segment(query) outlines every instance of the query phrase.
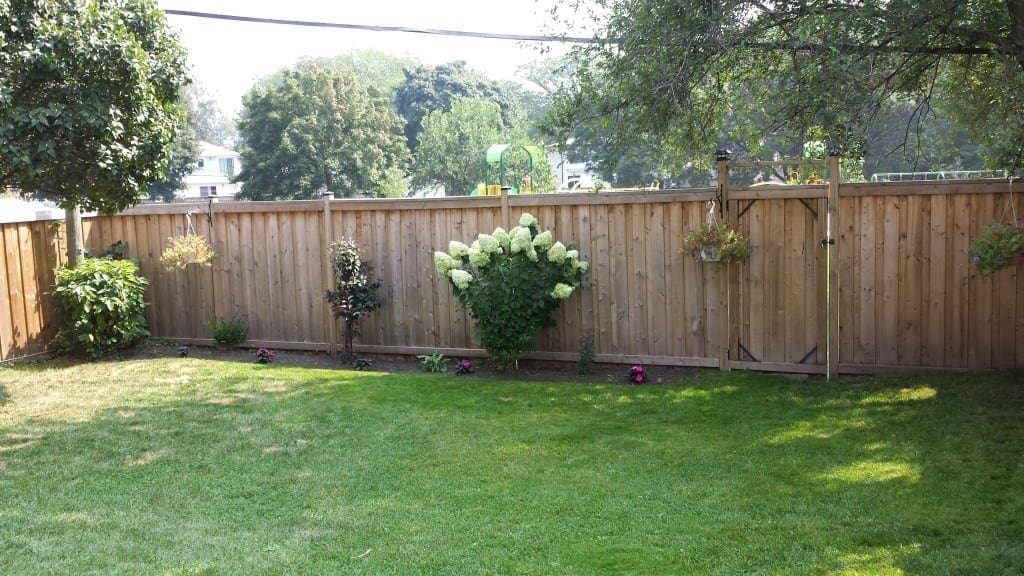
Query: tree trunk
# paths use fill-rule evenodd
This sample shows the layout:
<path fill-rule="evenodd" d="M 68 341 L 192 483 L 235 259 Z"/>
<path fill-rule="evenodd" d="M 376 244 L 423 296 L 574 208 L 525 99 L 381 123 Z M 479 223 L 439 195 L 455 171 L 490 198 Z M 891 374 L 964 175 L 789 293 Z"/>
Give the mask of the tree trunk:
<path fill-rule="evenodd" d="M 1010 38 L 1013 54 L 1019 66 L 1024 70 L 1024 0 L 1007 0 L 1006 4 L 1008 10 L 1010 21 Z"/>
<path fill-rule="evenodd" d="M 65 222 L 66 234 L 68 267 L 72 268 L 76 267 L 84 261 L 84 238 L 82 229 L 81 212 L 79 205 L 65 208 Z"/>

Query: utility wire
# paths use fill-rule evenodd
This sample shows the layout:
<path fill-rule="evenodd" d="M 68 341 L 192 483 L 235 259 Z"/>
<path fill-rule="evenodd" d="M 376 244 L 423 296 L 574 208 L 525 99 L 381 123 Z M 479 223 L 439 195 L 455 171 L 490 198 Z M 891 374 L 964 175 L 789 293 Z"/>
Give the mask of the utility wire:
<path fill-rule="evenodd" d="M 539 42 L 581 43 L 595 44 L 603 41 L 597 38 L 542 35 L 527 35 L 421 28 L 390 26 L 385 26 L 278 19 L 167 9 L 163 11 L 169 15 L 183 16 L 219 20 L 307 27 L 344 29 L 383 32 L 395 32 L 460 37 Z"/>

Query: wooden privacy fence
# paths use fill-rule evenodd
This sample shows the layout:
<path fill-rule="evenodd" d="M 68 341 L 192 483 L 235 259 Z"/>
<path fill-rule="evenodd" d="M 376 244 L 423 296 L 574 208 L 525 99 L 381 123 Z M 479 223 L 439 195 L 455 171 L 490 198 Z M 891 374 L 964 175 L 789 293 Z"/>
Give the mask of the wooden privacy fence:
<path fill-rule="evenodd" d="M 694 190 L 429 199 L 203 203 L 138 206 L 114 217 L 87 218 L 83 227 L 88 247 L 95 252 L 124 239 L 150 281 L 147 315 L 153 335 L 187 342 L 211 343 L 208 321 L 245 318 L 252 343 L 290 349 L 327 350 L 337 338 L 324 294 L 329 285 L 326 251 L 331 238 L 356 238 L 381 280 L 384 306 L 366 319 L 356 350 L 365 353 L 483 355 L 469 319 L 434 270 L 432 251 L 447 249 L 448 240 L 472 241 L 478 233 L 515 225 L 522 211 L 530 211 L 561 241 L 573 241 L 591 267 L 580 288 L 560 309 L 557 326 L 541 334 L 535 359 L 575 360 L 580 338 L 593 329 L 597 361 L 827 373 L 929 368 L 981 368 L 1024 367 L 1024 279 L 1018 266 L 982 280 L 963 252 L 972 236 L 999 217 L 1011 187 L 1019 202 L 1023 186 L 1005 181 L 854 184 L 731 189 L 724 175 L 718 187 Z M 0 337 L 20 331 L 25 336 L 3 341 L 4 360 L 36 349 L 54 322 L 42 289 L 49 278 L 26 284 L 25 271 L 52 270 L 57 252 L 45 226 L 33 234 L 27 227 L 4 232 L 5 245 L 39 235 L 30 252 L 6 253 L 7 291 L 18 277 L 24 304 L 8 306 L 27 318 L 15 328 L 0 326 Z M 704 265 L 679 252 L 684 234 L 704 221 L 707 201 L 715 198 L 726 207 L 721 217 L 750 238 L 754 254 L 745 265 Z M 188 211 L 200 234 L 207 235 L 218 255 L 212 266 L 167 273 L 157 262 L 168 237 L 185 233 Z M 16 271 L 10 264 L 29 253 L 33 264 Z M 829 238 L 829 214 L 835 246 L 821 243 Z"/>

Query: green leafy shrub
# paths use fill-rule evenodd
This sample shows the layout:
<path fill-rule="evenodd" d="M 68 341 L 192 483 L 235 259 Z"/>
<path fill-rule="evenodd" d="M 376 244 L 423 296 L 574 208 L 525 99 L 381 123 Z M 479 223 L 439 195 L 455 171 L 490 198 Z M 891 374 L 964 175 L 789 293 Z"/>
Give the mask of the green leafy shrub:
<path fill-rule="evenodd" d="M 428 355 L 420 355 L 416 357 L 421 360 L 421 364 L 424 370 L 433 373 L 447 373 L 448 368 L 445 356 L 439 353 Z"/>
<path fill-rule="evenodd" d="M 109 351 L 133 346 L 149 336 L 143 312 L 145 307 L 144 292 L 149 281 L 138 275 L 138 266 L 130 260 L 113 260 L 105 258 L 88 258 L 76 268 L 62 268 L 57 271 L 54 293 L 61 328 L 50 345 L 51 351 L 57 354 L 84 353 L 95 359 Z"/>
<path fill-rule="evenodd" d="M 359 320 L 381 306 L 375 295 L 381 284 L 378 280 L 372 278 L 368 265 L 362 261 L 360 248 L 357 242 L 351 239 L 346 238 L 330 244 L 329 254 L 336 289 L 327 291 L 326 297 L 335 317 L 344 320 L 344 355 L 350 359 L 353 355 L 353 339 L 358 333 Z"/>
<path fill-rule="evenodd" d="M 242 318 L 237 317 L 233 319 L 225 321 L 213 321 L 207 323 L 213 338 L 218 344 L 227 345 L 233 345 L 240 344 L 246 341 L 248 337 L 247 325 Z"/>
<path fill-rule="evenodd" d="M 480 234 L 470 247 L 456 240 L 449 243 L 449 253 L 435 251 L 434 258 L 437 273 L 450 282 L 460 303 L 467 308 L 476 322 L 475 328 L 497 369 L 505 369 L 534 348 L 534 340 L 541 330 L 555 324 L 553 314 L 562 301 L 569 297 L 588 268 L 588 263 L 580 260 L 578 252 L 554 241 L 550 231 L 541 232 L 539 222 L 532 214 L 524 213 L 518 226 L 507 232 L 500 227 L 491 234 Z"/>
<path fill-rule="evenodd" d="M 967 252 L 971 259 L 982 275 L 987 276 L 1001 269 L 1017 264 L 1024 264 L 1024 221 L 1011 224 L 994 223 L 983 229 L 978 237 L 972 240 Z"/>

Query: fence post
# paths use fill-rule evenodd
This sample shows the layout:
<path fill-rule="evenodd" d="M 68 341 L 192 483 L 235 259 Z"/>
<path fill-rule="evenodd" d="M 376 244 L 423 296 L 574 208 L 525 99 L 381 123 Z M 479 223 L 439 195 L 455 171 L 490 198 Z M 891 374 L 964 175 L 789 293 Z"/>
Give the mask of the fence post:
<path fill-rule="evenodd" d="M 323 199 L 323 224 L 321 236 L 321 242 L 325 264 L 323 270 L 323 279 L 325 290 L 335 290 L 333 268 L 329 252 L 330 244 L 333 240 L 333 222 L 331 210 L 331 203 L 334 193 L 322 187 L 319 191 Z M 330 320 L 327 327 L 328 354 L 333 355 L 337 347 L 337 319 L 333 316 L 333 311 L 329 309 Z"/>
<path fill-rule="evenodd" d="M 722 371 L 731 371 L 729 353 L 731 338 L 730 330 L 731 326 L 730 304 L 731 278 L 732 265 L 728 263 L 715 267 L 718 278 L 718 329 L 719 333 L 718 344 L 718 352 L 720 367 Z M 730 150 L 718 150 L 715 152 L 717 167 L 718 199 L 720 212 L 726 225 L 735 228 L 737 219 L 734 212 L 729 210 L 728 201 L 728 179 Z"/>
<path fill-rule="evenodd" d="M 839 191 L 841 178 L 841 165 L 839 156 L 829 155 L 827 168 L 829 173 L 826 228 L 826 268 L 827 272 L 826 289 L 826 377 L 830 381 L 838 376 L 839 356 L 839 269 L 836 251 L 836 244 L 840 229 Z"/>
<path fill-rule="evenodd" d="M 503 186 L 500 191 L 501 217 L 503 225 L 507 227 L 506 229 L 510 230 L 514 225 L 511 221 L 510 213 L 509 190 Z"/>

